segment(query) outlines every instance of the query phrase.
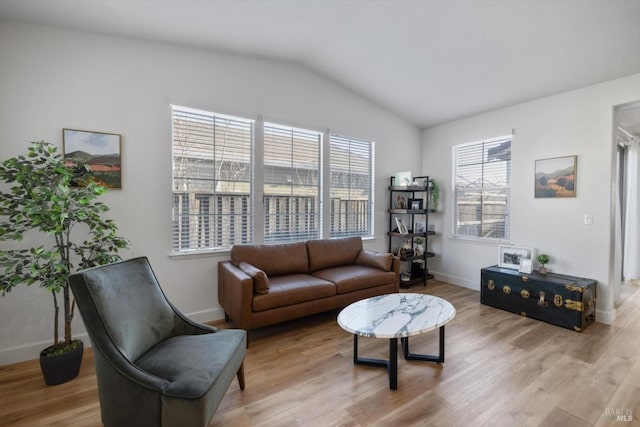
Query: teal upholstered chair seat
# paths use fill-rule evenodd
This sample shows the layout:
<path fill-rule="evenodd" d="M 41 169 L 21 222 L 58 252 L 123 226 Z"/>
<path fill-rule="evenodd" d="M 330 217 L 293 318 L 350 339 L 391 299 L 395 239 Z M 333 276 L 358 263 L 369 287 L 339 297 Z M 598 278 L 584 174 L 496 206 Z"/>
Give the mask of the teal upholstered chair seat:
<path fill-rule="evenodd" d="M 130 260 L 85 270 L 71 275 L 70 282 L 79 309 L 93 345 L 102 421 L 105 426 L 206 426 L 223 398 L 231 382 L 237 375 L 242 390 L 244 386 L 243 362 L 246 352 L 246 331 L 231 329 L 223 330 L 193 322 L 180 313 L 165 297 L 146 258 L 136 258 Z"/>

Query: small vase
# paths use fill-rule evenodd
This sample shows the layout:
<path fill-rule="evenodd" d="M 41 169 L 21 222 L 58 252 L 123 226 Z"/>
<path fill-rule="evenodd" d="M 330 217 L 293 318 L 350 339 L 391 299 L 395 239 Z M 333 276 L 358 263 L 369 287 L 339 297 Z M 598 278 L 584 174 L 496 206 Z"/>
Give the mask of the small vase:
<path fill-rule="evenodd" d="M 547 273 L 547 271 L 546 267 L 541 266 L 539 269 L 539 274 L 544 275 L 548 274 Z"/>

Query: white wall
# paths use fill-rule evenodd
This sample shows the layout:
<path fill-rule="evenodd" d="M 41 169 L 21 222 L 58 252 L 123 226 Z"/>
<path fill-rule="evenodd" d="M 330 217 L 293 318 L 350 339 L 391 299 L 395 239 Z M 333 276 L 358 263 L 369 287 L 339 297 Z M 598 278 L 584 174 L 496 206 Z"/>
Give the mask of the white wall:
<path fill-rule="evenodd" d="M 122 134 L 123 189 L 110 191 L 104 198 L 122 234 L 133 242 L 133 250 L 123 257 L 148 256 L 161 283 L 170 298 L 179 308 L 199 321 L 211 321 L 224 317 L 217 301 L 217 263 L 229 255 L 170 258 L 171 195 L 170 102 L 224 113 L 254 116 L 259 113 L 269 120 L 376 141 L 376 240 L 367 244 L 371 249 L 386 250 L 386 210 L 388 177 L 398 170 L 419 170 L 421 165 L 421 136 L 419 130 L 407 122 L 336 84 L 294 64 L 160 44 L 0 21 L 0 160 L 24 153 L 30 141 L 43 139 L 62 147 L 62 127 Z M 0 299 L 0 365 L 37 357 L 39 350 L 51 342 L 52 296 L 37 288 L 25 286 Z M 82 336 L 83 329 L 78 317 L 73 328 Z"/>
<path fill-rule="evenodd" d="M 612 244 L 612 203 L 614 155 L 612 108 L 616 105 L 640 99 L 640 74 L 549 97 L 423 130 L 423 173 L 437 178 L 442 184 L 442 206 L 445 211 L 431 217 L 441 235 L 433 241 L 435 251 L 442 254 L 430 261 L 430 267 L 438 278 L 473 289 L 480 290 L 480 268 L 497 264 L 497 245 L 473 243 L 451 238 L 452 187 L 451 147 L 457 144 L 506 135 L 514 131 L 512 147 L 511 243 L 517 246 L 532 247 L 551 256 L 549 269 L 554 272 L 596 279 L 598 283 L 597 319 L 608 324 L 616 317 L 609 288 L 615 274 Z M 559 199 L 534 199 L 534 160 L 577 154 L 577 198 Z M 584 214 L 593 214 L 593 225 L 584 225 Z"/>

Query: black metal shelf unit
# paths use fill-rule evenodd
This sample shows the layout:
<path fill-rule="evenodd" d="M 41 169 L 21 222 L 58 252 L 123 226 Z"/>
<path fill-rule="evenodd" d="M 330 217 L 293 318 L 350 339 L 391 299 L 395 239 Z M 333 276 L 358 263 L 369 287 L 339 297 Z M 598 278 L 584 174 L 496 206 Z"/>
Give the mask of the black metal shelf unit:
<path fill-rule="evenodd" d="M 390 177 L 389 194 L 389 207 L 387 211 L 389 215 L 388 244 L 388 250 L 401 258 L 401 278 L 400 285 L 405 288 L 418 284 L 426 286 L 427 280 L 434 277 L 428 270 L 427 260 L 436 254 L 427 250 L 428 238 L 437 234 L 429 229 L 429 213 L 433 211 L 429 205 L 429 176 L 414 177 L 414 181 L 424 185 L 399 186 L 394 183 L 395 177 Z"/>

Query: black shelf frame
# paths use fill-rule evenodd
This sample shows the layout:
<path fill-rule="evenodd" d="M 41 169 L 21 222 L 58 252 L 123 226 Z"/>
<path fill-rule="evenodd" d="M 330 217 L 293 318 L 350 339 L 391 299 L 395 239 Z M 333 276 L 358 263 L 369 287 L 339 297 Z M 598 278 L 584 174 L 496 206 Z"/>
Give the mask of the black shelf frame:
<path fill-rule="evenodd" d="M 401 280 L 400 287 L 409 287 L 419 284 L 427 285 L 427 281 L 435 276 L 429 273 L 427 259 L 435 256 L 435 253 L 427 251 L 428 237 L 437 234 L 429 229 L 429 213 L 436 211 L 429 208 L 430 195 L 429 176 L 418 176 L 413 179 L 422 181 L 426 185 L 420 186 L 413 185 L 409 186 L 398 186 L 394 185 L 395 176 L 390 177 L 389 194 L 389 207 L 387 210 L 389 217 L 389 226 L 387 234 L 388 238 L 388 250 L 399 255 L 394 249 L 394 243 L 401 239 L 410 239 L 412 249 L 414 246 L 414 239 L 419 238 L 424 239 L 424 254 L 417 256 L 399 257 L 402 263 L 410 262 L 410 268 L 411 276 L 409 280 Z M 425 220 L 425 232 L 415 233 L 410 229 L 408 233 L 400 233 L 397 229 L 394 217 L 400 215 L 409 219 L 412 229 L 415 225 L 415 216 L 424 216 Z M 394 201 L 399 193 L 406 194 L 409 199 L 421 198 L 416 195 L 421 195 L 423 199 L 423 209 L 410 209 L 394 207 Z M 420 264 L 425 268 L 418 268 L 422 271 L 415 272 L 414 265 L 414 261 L 421 261 Z"/>

